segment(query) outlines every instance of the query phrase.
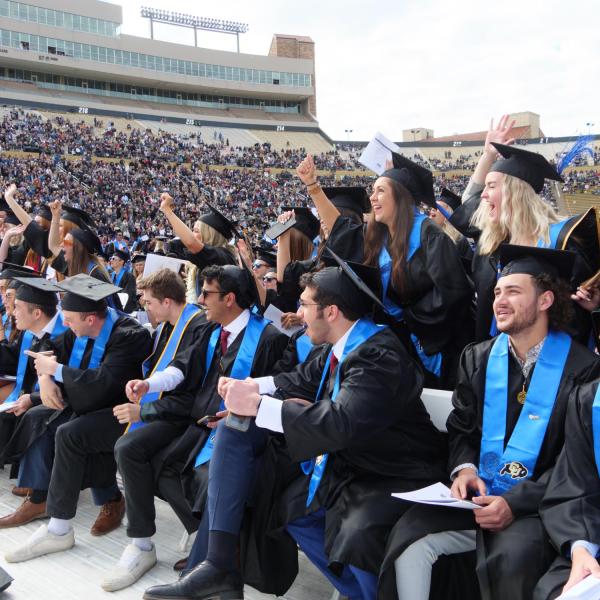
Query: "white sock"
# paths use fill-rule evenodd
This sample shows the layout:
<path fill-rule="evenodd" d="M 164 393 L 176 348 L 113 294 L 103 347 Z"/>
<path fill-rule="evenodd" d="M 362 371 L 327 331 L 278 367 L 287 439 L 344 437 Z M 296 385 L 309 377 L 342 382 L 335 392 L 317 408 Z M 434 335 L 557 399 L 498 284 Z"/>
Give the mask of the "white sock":
<path fill-rule="evenodd" d="M 51 518 L 48 525 L 48 529 L 49 533 L 60 536 L 66 535 L 71 529 L 71 519 L 65 519 Z"/>
<path fill-rule="evenodd" d="M 139 549 L 143 551 L 151 551 L 153 547 L 152 538 L 149 537 L 145 538 L 132 538 L 132 543 Z"/>

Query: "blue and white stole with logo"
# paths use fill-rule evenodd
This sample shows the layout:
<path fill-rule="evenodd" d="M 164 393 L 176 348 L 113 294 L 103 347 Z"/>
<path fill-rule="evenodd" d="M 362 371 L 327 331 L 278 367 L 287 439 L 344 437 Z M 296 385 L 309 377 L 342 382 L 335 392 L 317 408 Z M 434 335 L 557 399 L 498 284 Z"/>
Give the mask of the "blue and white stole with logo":
<path fill-rule="evenodd" d="M 346 356 L 357 348 L 375 334 L 388 327 L 384 325 L 378 325 L 365 318 L 361 318 L 356 324 L 350 333 L 343 350 L 342 356 L 338 358 L 337 370 L 331 397 L 331 401 L 334 402 L 340 387 L 340 378 L 341 366 Z M 301 463 L 301 467 L 304 473 L 311 476 L 306 504 L 307 508 L 311 503 L 318 488 L 327 464 L 328 454 L 324 454 L 316 458 Z M 331 357 L 333 350 L 331 350 L 324 366 L 322 375 L 315 401 L 319 401 L 323 390 L 324 384 L 329 374 Z"/>
<path fill-rule="evenodd" d="M 194 317 L 201 313 L 200 309 L 196 306 L 191 304 L 186 304 L 182 310 L 175 325 L 172 330 L 160 356 L 156 362 L 153 368 L 150 367 L 152 359 L 155 353 L 164 328 L 164 323 L 161 323 L 156 334 L 152 353 L 144 362 L 142 366 L 144 379 L 155 373 L 166 369 L 175 356 L 188 326 Z M 162 396 L 162 392 L 148 392 L 140 399 L 140 405 L 152 402 L 158 399 Z M 132 431 L 144 425 L 144 422 L 140 421 L 134 423 L 130 423 L 126 432 Z"/>
<path fill-rule="evenodd" d="M 480 458 L 480 476 L 485 482 L 490 495 L 501 495 L 523 480 L 532 477 L 553 409 L 571 345 L 571 337 L 564 333 L 551 331 L 544 342 L 542 350 L 537 360 L 525 402 L 508 443 L 504 449 L 508 397 L 509 357 L 509 340 L 507 334 L 500 334 L 494 343 L 487 363 Z"/>
<path fill-rule="evenodd" d="M 25 375 L 29 358 L 24 352 L 30 349 L 35 336 L 31 331 L 28 330 L 23 333 L 19 350 L 19 358 L 17 368 L 16 379 L 14 387 L 11 393 L 5 400 L 5 404 L 15 403 L 21 394 Z M 62 313 L 57 310 L 57 316 L 50 339 L 53 339 L 65 332 L 67 328 L 63 322 Z M 36 391 L 39 387 L 36 382 L 35 389 Z"/>
<path fill-rule="evenodd" d="M 392 266 L 392 260 L 384 242 L 378 258 L 383 292 L 383 301 L 386 311 L 393 316 L 396 320 L 401 321 L 403 317 L 403 309 L 392 301 L 387 294 L 391 278 Z M 419 357 L 425 368 L 439 377 L 441 373 L 442 356 L 440 352 L 430 356 L 425 353 L 417 337 L 411 333 L 411 339 Z M 428 217 L 415 211 L 414 220 L 408 242 L 408 246 L 407 263 L 411 260 L 414 254 L 421 246 L 421 231 L 423 224 Z"/>
<path fill-rule="evenodd" d="M 262 333 L 270 321 L 254 314 L 250 314 L 248 324 L 245 329 L 243 338 L 230 372 L 229 377 L 240 380 L 250 376 L 252 366 L 256 352 Z M 212 363 L 216 347 L 219 342 L 222 327 L 219 327 L 213 331 L 210 337 L 206 355 L 205 373 L 202 385 L 204 385 Z M 216 429 L 212 429 L 206 442 L 196 458 L 195 467 L 199 467 L 209 461 L 213 450 L 216 433 Z M 219 410 L 221 411 L 225 409 L 224 401 L 222 399 Z"/>
<path fill-rule="evenodd" d="M 600 384 L 598 384 L 592 407 L 592 427 L 595 461 L 599 476 L 600 478 Z"/>

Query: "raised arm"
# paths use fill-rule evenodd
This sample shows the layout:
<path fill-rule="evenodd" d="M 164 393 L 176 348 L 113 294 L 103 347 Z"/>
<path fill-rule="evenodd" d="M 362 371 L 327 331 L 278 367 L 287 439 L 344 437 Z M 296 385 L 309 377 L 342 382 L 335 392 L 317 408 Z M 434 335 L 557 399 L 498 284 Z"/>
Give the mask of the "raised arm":
<path fill-rule="evenodd" d="M 29 213 L 28 213 L 20 206 L 15 197 L 17 189 L 16 185 L 13 182 L 7 189 L 4 194 L 5 199 L 10 208 L 21 223 L 22 225 L 27 226 L 31 222 L 32 218 Z"/>
<path fill-rule="evenodd" d="M 323 191 L 318 181 L 316 174 L 316 169 L 312 155 L 309 154 L 300 164 L 296 169 L 296 173 L 301 180 L 307 187 L 308 192 L 319 214 L 320 219 L 329 232 L 332 231 L 334 223 L 341 214 Z"/>
<path fill-rule="evenodd" d="M 52 218 L 49 232 L 48 243 L 48 247 L 53 256 L 58 256 L 61 250 L 61 244 L 62 242 L 60 234 L 60 221 L 62 209 L 62 203 L 60 200 L 56 200 L 48 204 L 52 214 Z"/>
<path fill-rule="evenodd" d="M 190 252 L 195 253 L 201 252 L 204 248 L 204 243 L 195 237 L 192 230 L 173 212 L 173 198 L 165 192 L 160 195 L 160 210 L 165 216 L 169 222 L 175 234 L 180 238 L 182 242 Z"/>
<path fill-rule="evenodd" d="M 509 115 L 505 114 L 500 119 L 496 127 L 494 127 L 494 119 L 491 120 L 490 127 L 485 140 L 484 150 L 478 162 L 471 179 L 473 183 L 483 186 L 485 183 L 485 179 L 498 155 L 497 150 L 492 146 L 492 142 L 510 145 L 515 141 L 513 128 L 516 122 L 513 118 L 509 125 Z"/>
<path fill-rule="evenodd" d="M 24 229 L 24 225 L 20 225 L 7 230 L 4 236 L 0 245 L 0 262 L 3 262 L 7 259 L 10 247 L 10 242 L 12 238 L 19 235 L 23 233 Z"/>

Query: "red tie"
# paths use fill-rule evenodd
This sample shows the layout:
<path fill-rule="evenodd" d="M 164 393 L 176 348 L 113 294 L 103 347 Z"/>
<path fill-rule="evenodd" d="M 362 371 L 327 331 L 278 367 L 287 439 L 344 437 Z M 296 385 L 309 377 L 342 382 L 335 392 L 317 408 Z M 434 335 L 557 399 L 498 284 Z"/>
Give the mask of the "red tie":
<path fill-rule="evenodd" d="M 334 353 L 332 352 L 330 360 L 330 376 L 333 375 L 338 364 L 338 360 Z"/>
<path fill-rule="evenodd" d="M 225 356 L 225 355 L 227 351 L 227 341 L 230 334 L 230 332 L 224 329 L 221 329 L 220 338 L 221 356 Z"/>

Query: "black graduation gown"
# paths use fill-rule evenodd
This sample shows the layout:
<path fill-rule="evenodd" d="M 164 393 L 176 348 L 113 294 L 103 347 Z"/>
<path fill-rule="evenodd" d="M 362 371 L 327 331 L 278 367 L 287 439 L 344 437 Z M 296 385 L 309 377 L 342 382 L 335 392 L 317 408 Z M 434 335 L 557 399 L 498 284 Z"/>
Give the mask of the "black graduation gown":
<path fill-rule="evenodd" d="M 566 439 L 564 448 L 558 460 L 540 507 L 540 514 L 545 527 L 552 541 L 562 556 L 570 556 L 570 543 L 579 540 L 600 544 L 600 479 L 594 453 L 594 445 L 592 419 L 592 406 L 600 381 L 596 380 L 581 386 L 573 391 L 568 409 L 565 428 L 570 432 Z"/>
<path fill-rule="evenodd" d="M 329 376 L 322 400 L 306 408 L 290 401 L 283 404 L 282 420 L 287 451 L 295 464 L 329 452 L 327 467 L 316 495 L 310 507 L 306 507 L 309 479 L 296 467 L 297 476 L 279 499 L 280 527 L 323 506 L 326 510 L 325 547 L 332 569 L 337 572 L 342 565 L 350 564 L 375 573 L 379 570 L 389 529 L 404 510 L 403 504 L 391 498 L 391 492 L 416 489 L 439 479 L 444 471 L 445 450 L 443 437 L 433 426 L 421 401 L 422 375 L 389 327 L 374 335 L 347 356 L 340 367 L 340 388 L 335 403 L 330 400 L 334 378 Z M 323 351 L 315 359 L 298 366 L 292 373 L 275 375 L 275 383 L 283 397 L 315 398 L 327 354 Z"/>
<path fill-rule="evenodd" d="M 59 383 L 66 406 L 62 411 L 38 412 L 39 417 L 27 419 L 28 412 L 20 421 L 6 449 L 7 460 L 13 462 L 19 459 L 34 441 L 45 432 L 49 419 L 64 418 L 76 419 L 78 415 L 92 413 L 98 411 L 111 411 L 114 406 L 128 402 L 125 392 L 125 384 L 132 379 L 142 378 L 141 366 L 143 361 L 151 352 L 151 340 L 149 332 L 133 319 L 124 315 L 119 316 L 113 327 L 102 358 L 98 367 L 94 369 L 86 368 L 90 361 L 94 340 L 88 340 L 81 363 L 81 368 L 66 367 L 76 338 L 70 329 L 50 343 L 59 361 L 63 366 L 63 383 Z M 114 458 L 111 454 L 107 461 L 114 467 Z M 94 476 L 94 466 L 89 473 Z"/>
<path fill-rule="evenodd" d="M 268 297 L 269 302 L 278 308 L 283 312 L 296 312 L 298 308 L 299 297 L 302 291 L 300 284 L 300 278 L 305 274 L 315 269 L 317 260 L 309 259 L 304 261 L 293 261 L 287 264 L 284 270 L 283 281 L 278 286 L 276 295 Z"/>
<path fill-rule="evenodd" d="M 241 345 L 245 329 L 241 331 L 229 347 L 225 356 L 221 358 L 220 347 L 218 343 L 211 367 L 204 381 L 206 355 L 209 339 L 212 332 L 218 325 L 210 322 L 210 327 L 202 337 L 202 341 L 191 348 L 187 357 L 184 355 L 172 364 L 179 368 L 178 361 L 189 361 L 198 372 L 201 383 L 197 387 L 191 410 L 191 422 L 181 436 L 167 447 L 157 460 L 162 460 L 164 465 L 180 465 L 186 494 L 194 512 L 202 514 L 206 499 L 204 494 L 196 494 L 199 488 L 195 476 L 194 462 L 210 433 L 210 429 L 198 425 L 197 421 L 204 416 L 218 412 L 222 400 L 217 391 L 218 377 L 229 374 Z M 252 364 L 250 377 L 262 377 L 271 373 L 274 365 L 282 354 L 287 343 L 287 336 L 279 332 L 273 325 L 269 324 L 262 332 Z"/>
<path fill-rule="evenodd" d="M 201 251 L 194 253 L 186 249 L 184 253 L 184 258 L 196 266 L 200 273 L 206 266 L 217 265 L 237 265 L 235 256 L 232 252 L 225 248 L 205 245 Z"/>
<path fill-rule="evenodd" d="M 16 375 L 17 371 L 19 358 L 21 354 L 21 344 L 24 332 L 19 332 L 19 334 L 13 342 L 8 342 L 0 343 L 0 367 L 3 374 Z M 5 447 L 13 433 L 16 424 L 20 418 L 10 413 L 0 413 L 0 463 L 4 464 Z M 22 387 L 22 393 L 30 393 L 32 404 L 36 405 L 41 403 L 40 393 L 33 390 L 37 381 L 37 376 L 32 358 L 28 358 L 27 364 Z M 45 334 L 40 338 L 34 337 L 30 349 L 35 352 L 46 350 L 50 348 L 50 334 Z"/>
<path fill-rule="evenodd" d="M 533 475 L 503 494 L 518 522 L 538 515 L 538 509 L 565 438 L 565 418 L 570 394 L 574 387 L 600 376 L 600 358 L 573 340 L 554 406 Z M 469 463 L 479 465 L 487 362 L 495 339 L 467 346 L 461 357 L 457 385 L 452 399 L 454 408 L 447 421 L 449 440 L 449 473 L 458 465 Z M 477 528 L 471 511 L 422 506 L 413 506 L 396 525 L 389 540 L 380 580 L 380 598 L 393 597 L 396 588 L 393 562 L 413 542 L 430 533 L 445 531 Z M 516 399 L 523 386 L 524 380 L 521 368 L 510 353 L 509 366 L 508 406 L 506 420 L 505 447 L 508 442 L 519 417 L 522 407 Z M 482 563 L 495 560 L 494 546 L 505 533 L 482 532 L 478 539 L 478 570 L 490 579 L 491 591 L 482 586 L 483 597 L 492 598 L 493 584 Z M 525 576 L 533 570 L 531 564 L 529 569 L 516 569 L 514 579 L 515 600 L 521 597 L 517 591 L 521 584 L 518 575 Z M 528 528 L 530 537 L 538 535 L 539 519 L 534 519 Z M 526 390 L 535 370 L 534 365 L 525 384 Z"/>
<path fill-rule="evenodd" d="M 406 291 L 400 296 L 390 283 L 387 296 L 403 309 L 405 328 L 419 339 L 425 353 L 429 356 L 441 352 L 443 356 L 441 381 L 437 382 L 432 378 L 426 381 L 426 386 L 453 389 L 459 357 L 462 350 L 474 338 L 471 304 L 473 292 L 471 283 L 463 267 L 456 245 L 433 221 L 427 218 L 421 229 L 421 244 L 408 263 L 406 271 Z M 361 263 L 364 259 L 364 227 L 343 217 L 338 217 L 328 240 L 328 246 L 342 258 Z M 399 332 L 410 352 L 415 355 L 401 328 Z"/>
<path fill-rule="evenodd" d="M 128 299 L 123 309 L 124 312 L 131 313 L 137 310 L 138 303 L 136 293 L 136 277 L 130 272 L 126 271 L 121 278 L 119 285 L 122 289 L 122 292 L 128 294 Z"/>
<path fill-rule="evenodd" d="M 204 338 L 209 336 L 213 329 L 207 322 L 204 314 L 200 311 L 190 321 L 182 337 L 175 355 L 169 364 L 181 370 L 184 375 L 184 379 L 174 390 L 164 393 L 156 400 L 141 405 L 141 420 L 145 423 L 150 423 L 156 421 L 164 421 L 184 423 L 189 422 L 196 391 L 202 384 L 203 369 L 199 369 L 194 363 L 188 360 L 191 350 L 205 342 Z M 152 355 L 148 377 L 161 355 L 173 330 L 173 326 L 169 323 L 165 323 L 161 336 Z"/>
<path fill-rule="evenodd" d="M 557 239 L 556 248 L 576 252 L 576 257 L 570 283 L 573 290 L 583 281 L 592 276 L 598 268 L 598 249 L 589 246 L 594 235 L 593 228 L 595 216 L 590 210 L 586 214 L 575 216 L 567 220 L 561 229 Z M 493 320 L 494 289 L 497 281 L 497 271 L 500 253 L 498 249 L 488 255 L 481 255 L 477 247 L 473 255 L 472 272 L 477 298 L 477 307 L 475 319 L 475 341 L 482 341 L 490 338 L 490 331 Z M 470 196 L 450 217 L 449 222 L 464 235 L 478 241 L 481 231 L 469 224 L 481 201 L 480 192 Z M 588 342 L 591 325 L 589 313 L 574 303 L 575 315 L 569 331 L 573 337 L 584 345 Z M 572 231 L 578 226 L 578 231 Z"/>

